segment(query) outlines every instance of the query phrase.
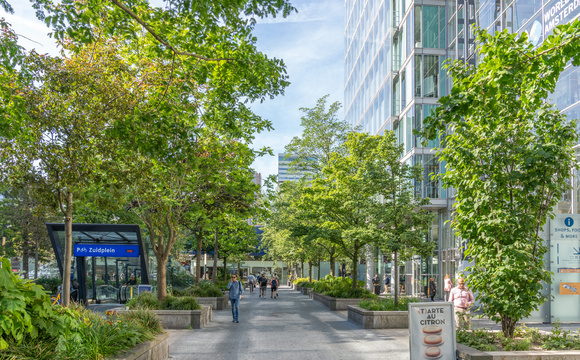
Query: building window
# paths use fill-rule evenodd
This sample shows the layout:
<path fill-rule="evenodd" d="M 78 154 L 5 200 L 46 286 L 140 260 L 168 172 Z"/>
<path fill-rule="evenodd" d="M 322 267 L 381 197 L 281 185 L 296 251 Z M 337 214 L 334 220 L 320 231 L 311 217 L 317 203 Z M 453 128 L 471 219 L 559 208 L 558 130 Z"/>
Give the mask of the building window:
<path fill-rule="evenodd" d="M 439 59 L 439 56 L 433 55 L 424 55 L 423 58 L 423 97 L 439 97 L 438 90 Z"/>
<path fill-rule="evenodd" d="M 423 6 L 422 12 L 423 16 L 422 17 L 423 21 L 422 25 L 423 33 L 422 39 L 424 48 L 445 48 L 445 14 L 444 7 L 434 6 Z"/>

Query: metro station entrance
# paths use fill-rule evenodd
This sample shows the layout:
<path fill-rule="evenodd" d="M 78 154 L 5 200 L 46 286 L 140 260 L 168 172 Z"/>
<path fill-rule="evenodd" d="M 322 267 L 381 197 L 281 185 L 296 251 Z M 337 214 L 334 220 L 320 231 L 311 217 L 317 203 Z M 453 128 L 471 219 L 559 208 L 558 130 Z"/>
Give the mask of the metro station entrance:
<path fill-rule="evenodd" d="M 71 273 L 71 297 L 82 304 L 94 303 L 113 302 L 123 303 L 141 288 L 146 291 L 150 291 L 147 255 L 138 225 L 110 224 L 72 224 L 73 252 L 73 257 Z M 61 276 L 63 276 L 65 233 L 64 224 L 46 223 L 47 227 Z"/>

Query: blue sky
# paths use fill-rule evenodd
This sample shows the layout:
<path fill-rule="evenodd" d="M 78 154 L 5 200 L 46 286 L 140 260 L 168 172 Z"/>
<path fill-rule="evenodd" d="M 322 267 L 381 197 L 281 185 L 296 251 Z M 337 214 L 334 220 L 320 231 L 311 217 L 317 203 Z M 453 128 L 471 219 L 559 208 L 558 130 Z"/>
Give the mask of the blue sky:
<path fill-rule="evenodd" d="M 273 149 L 275 155 L 284 151 L 284 147 L 293 137 L 301 134 L 299 107 L 314 107 L 318 98 L 330 93 L 330 102 L 338 101 L 343 102 L 344 77 L 343 73 L 344 45 L 344 0 L 295 0 L 291 2 L 299 11 L 286 18 L 269 18 L 258 22 L 255 33 L 258 39 L 258 49 L 269 56 L 284 59 L 291 84 L 286 90 L 285 95 L 252 106 L 254 112 L 272 121 L 275 130 L 257 135 L 254 144 L 255 148 L 267 146 Z M 14 6 L 15 14 L 11 15 L 0 12 L 0 17 L 5 17 L 19 35 L 21 45 L 29 49 L 36 48 L 38 52 L 57 54 L 57 48 L 53 41 L 47 36 L 48 28 L 34 16 L 34 11 L 27 0 L 15 0 L 9 2 Z M 256 171 L 261 173 L 264 180 L 268 175 L 277 173 L 277 156 L 268 156 L 256 160 L 254 167 Z"/>

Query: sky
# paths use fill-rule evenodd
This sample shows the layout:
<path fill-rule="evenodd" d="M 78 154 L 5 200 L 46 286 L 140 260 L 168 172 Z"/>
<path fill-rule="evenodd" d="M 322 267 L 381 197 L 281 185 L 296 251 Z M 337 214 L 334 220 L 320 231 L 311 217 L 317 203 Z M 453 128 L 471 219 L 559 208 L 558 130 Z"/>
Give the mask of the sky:
<path fill-rule="evenodd" d="M 329 102 L 343 102 L 344 76 L 344 0 L 291 0 L 292 5 L 299 11 L 286 18 L 269 18 L 259 21 L 254 33 L 258 39 L 257 48 L 272 58 L 283 59 L 286 65 L 290 83 L 283 96 L 251 106 L 254 112 L 272 122 L 274 130 L 256 135 L 253 146 L 256 150 L 266 146 L 273 150 L 275 156 L 267 156 L 257 159 L 253 165 L 254 169 L 261 174 L 263 179 L 272 174 L 277 174 L 277 154 L 284 152 L 284 147 L 295 136 L 300 136 L 302 130 L 300 126 L 301 107 L 312 108 L 320 97 L 329 94 Z M 44 23 L 36 19 L 34 11 L 27 0 L 11 0 L 10 2 L 16 12 L 12 15 L 0 11 L 0 17 L 5 17 L 19 36 L 19 43 L 27 49 L 35 49 L 40 53 L 59 54 L 54 41 L 47 36 L 49 30 Z M 339 118 L 344 116 L 341 110 Z"/>

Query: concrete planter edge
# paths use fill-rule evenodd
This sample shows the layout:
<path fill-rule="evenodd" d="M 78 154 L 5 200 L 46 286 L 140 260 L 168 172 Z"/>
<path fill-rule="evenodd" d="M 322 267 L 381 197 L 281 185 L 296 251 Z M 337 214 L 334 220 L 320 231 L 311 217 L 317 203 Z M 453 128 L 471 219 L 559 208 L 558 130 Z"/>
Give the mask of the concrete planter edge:
<path fill-rule="evenodd" d="M 156 336 L 153 340 L 137 345 L 134 348 L 127 350 L 116 356 L 112 359 L 119 360 L 164 360 L 169 358 L 169 333 L 165 332 Z"/>

